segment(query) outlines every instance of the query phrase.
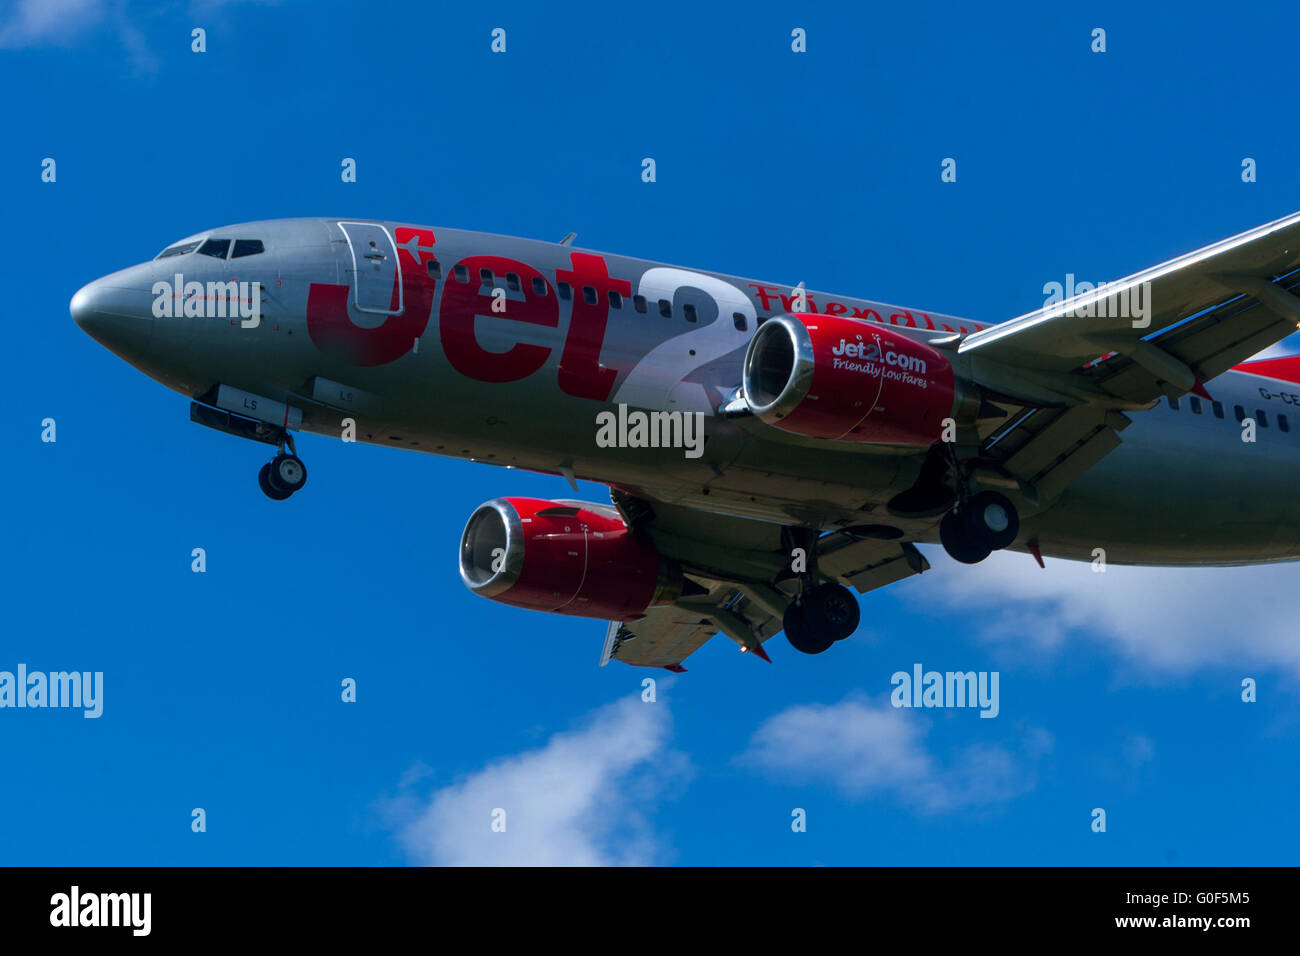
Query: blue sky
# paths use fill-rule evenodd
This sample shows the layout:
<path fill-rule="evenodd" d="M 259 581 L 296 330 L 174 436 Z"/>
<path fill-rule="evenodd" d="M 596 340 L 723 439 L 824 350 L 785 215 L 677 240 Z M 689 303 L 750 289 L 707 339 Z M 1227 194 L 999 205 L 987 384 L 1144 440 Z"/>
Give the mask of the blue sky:
<path fill-rule="evenodd" d="M 107 0 L 21 0 L 0 4 L 0 84 L 7 90 L 0 180 L 10 239 L 4 261 L 9 357 L 3 412 L 0 669 L 104 671 L 104 714 L 0 709 L 0 864 L 335 864 L 617 862 L 688 864 L 1295 864 L 1299 727 L 1295 568 L 1108 571 L 1005 554 L 970 569 L 929 548 L 934 572 L 864 598 L 862 630 L 824 657 L 804 658 L 776 639 L 769 667 L 719 638 L 691 658 L 686 676 L 597 664 L 604 625 L 516 610 L 471 596 L 457 578 L 454 550 L 470 510 L 494 495 L 566 496 L 563 480 L 305 436 L 311 484 L 285 508 L 255 487 L 265 449 L 191 425 L 185 401 L 117 360 L 72 325 L 66 303 L 85 281 L 150 257 L 170 241 L 220 223 L 303 215 L 373 217 L 555 239 L 575 230 L 585 246 L 996 321 L 1040 306 L 1045 281 L 1112 279 L 1300 208 L 1293 123 L 1290 6 L 1184 5 L 1174 17 L 1121 4 L 915 5 L 885 11 L 840 4 L 651 5 L 138 3 Z M 919 662 L 929 669 L 999 671 L 1001 712 L 891 709 L 889 675 Z M 340 182 L 342 157 L 358 159 L 358 182 Z M 507 808 L 507 833 L 489 832 L 492 808 Z M 190 573 L 193 547 L 207 549 L 208 573 Z M 1258 680 L 1259 702 L 1240 701 L 1242 678 Z M 942 158 L 957 159 L 957 183 L 940 183 Z M 192 28 L 206 28 L 208 53 L 190 52 Z M 507 30 L 507 53 L 489 52 L 492 28 Z M 340 702 L 342 678 L 357 679 L 358 702 Z M 656 702 L 641 702 L 642 677 L 658 678 Z M 40 442 L 42 419 L 57 420 L 57 443 Z M 1241 182 L 1242 158 L 1257 160 L 1258 182 Z M 790 51 L 793 28 L 806 29 L 808 53 Z M 1089 51 L 1093 28 L 1107 30 L 1107 52 Z M 658 182 L 640 181 L 645 156 L 656 158 Z M 207 811 L 207 833 L 190 832 L 194 807 Z M 1090 831 L 1094 807 L 1107 810 L 1107 833 Z M 41 183 L 43 158 L 57 160 L 57 182 Z M 791 832 L 793 809 L 807 811 L 807 833 Z"/>

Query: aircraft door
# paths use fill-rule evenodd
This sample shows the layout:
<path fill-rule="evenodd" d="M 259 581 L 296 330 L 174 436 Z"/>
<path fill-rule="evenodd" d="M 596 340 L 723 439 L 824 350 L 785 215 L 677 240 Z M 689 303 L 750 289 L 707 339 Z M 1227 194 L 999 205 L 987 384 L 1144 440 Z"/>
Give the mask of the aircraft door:
<path fill-rule="evenodd" d="M 386 227 L 378 223 L 338 222 L 348 241 L 351 259 L 343 263 L 344 276 L 352 288 L 352 304 L 357 311 L 385 316 L 402 314 L 404 307 L 400 277 L 400 264 L 394 242 Z"/>

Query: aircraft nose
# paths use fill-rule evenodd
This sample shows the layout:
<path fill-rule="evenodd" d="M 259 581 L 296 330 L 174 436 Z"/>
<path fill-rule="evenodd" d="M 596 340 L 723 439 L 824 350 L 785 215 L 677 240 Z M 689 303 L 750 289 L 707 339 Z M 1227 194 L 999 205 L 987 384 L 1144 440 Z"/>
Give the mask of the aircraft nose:
<path fill-rule="evenodd" d="M 92 329 L 98 312 L 97 306 L 100 293 L 97 282 L 92 282 L 78 290 L 74 295 L 69 306 L 72 317 L 79 327 L 88 333 L 93 335 Z"/>
<path fill-rule="evenodd" d="M 147 298 L 142 296 L 139 291 L 102 279 L 87 284 L 75 293 L 69 304 L 70 314 L 78 326 L 95 340 L 116 353 L 138 349 L 147 342 L 152 330 L 152 317 Z"/>

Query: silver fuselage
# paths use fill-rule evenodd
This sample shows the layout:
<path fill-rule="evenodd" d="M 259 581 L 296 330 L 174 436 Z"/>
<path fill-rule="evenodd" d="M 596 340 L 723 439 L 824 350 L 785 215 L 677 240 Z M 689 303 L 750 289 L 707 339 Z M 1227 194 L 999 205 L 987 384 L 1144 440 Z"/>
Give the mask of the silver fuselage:
<path fill-rule="evenodd" d="M 597 481 L 668 502 L 767 521 L 831 529 L 886 520 L 916 542 L 937 541 L 937 520 L 885 519 L 884 502 L 914 481 L 923 450 L 798 439 L 748 418 L 728 419 L 714 413 L 741 380 L 741 360 L 759 320 L 790 311 L 791 287 L 542 242 L 466 231 L 362 220 L 274 220 L 207 231 L 197 236 L 261 240 L 266 251 L 237 260 L 189 253 L 136 265 L 91 283 L 73 301 L 73 316 L 97 340 L 163 384 L 194 399 L 223 384 L 301 408 L 303 430 L 339 438 L 351 417 L 357 440 Z M 1110 563 L 1238 565 L 1300 556 L 1300 500 L 1293 492 L 1300 455 L 1300 430 L 1280 431 L 1276 415 L 1289 413 L 1300 427 L 1299 387 L 1234 370 L 1206 384 L 1225 417 L 1160 404 L 1133 414 L 1120 446 L 1049 504 L 1038 507 L 1020 498 L 1022 543 L 1036 537 L 1044 554 L 1088 560 L 1101 547 Z M 620 404 L 707 415 L 703 456 L 689 459 L 679 448 L 607 448 L 596 445 L 597 415 Z M 261 289 L 261 313 L 255 328 L 234 319 L 155 315 L 156 282 L 257 282 Z M 972 321 L 855 298 L 808 292 L 808 312 L 860 316 L 925 340 L 978 327 Z M 332 327 L 309 322 L 309 300 L 318 314 L 329 286 L 346 305 Z M 1232 409 L 1264 410 L 1270 423 L 1246 443 Z M 326 403 L 308 392 L 313 380 L 342 384 L 349 401 Z M 493 299 L 523 303 L 533 295 L 531 319 L 493 312 Z M 585 299 L 587 282 L 598 292 L 595 304 Z"/>

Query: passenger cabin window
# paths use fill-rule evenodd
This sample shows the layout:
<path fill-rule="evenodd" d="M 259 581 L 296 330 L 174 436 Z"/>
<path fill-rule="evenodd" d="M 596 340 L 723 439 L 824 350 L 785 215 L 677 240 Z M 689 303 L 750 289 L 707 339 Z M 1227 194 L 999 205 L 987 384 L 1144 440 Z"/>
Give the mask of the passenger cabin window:
<path fill-rule="evenodd" d="M 260 240 L 237 240 L 234 241 L 231 258 L 240 258 L 263 253 L 265 251 L 263 242 Z"/>
<path fill-rule="evenodd" d="M 747 330 L 747 320 L 744 314 L 740 312 L 733 312 L 733 323 L 736 329 L 743 332 Z"/>
<path fill-rule="evenodd" d="M 1238 423 L 1244 421 L 1246 414 L 1242 405 L 1234 405 L 1234 414 Z"/>
<path fill-rule="evenodd" d="M 426 265 L 429 277 L 435 280 L 441 279 L 442 275 L 440 262 L 436 259 L 430 259 Z"/>
<path fill-rule="evenodd" d="M 664 299 L 660 299 L 658 303 L 661 316 L 668 318 L 672 318 L 672 304 L 670 300 Z"/>
<path fill-rule="evenodd" d="M 1192 413 L 1198 415 L 1202 414 L 1202 403 L 1200 399 L 1196 397 L 1189 398 L 1189 406 Z"/>
<path fill-rule="evenodd" d="M 494 285 L 494 276 L 492 270 L 487 268 L 481 268 L 479 273 L 481 282 L 487 285 Z"/>
<path fill-rule="evenodd" d="M 468 268 L 462 264 L 457 264 L 453 269 L 453 274 L 456 280 L 462 283 L 467 283 L 469 280 Z"/>
<path fill-rule="evenodd" d="M 1285 432 L 1289 432 L 1289 422 L 1286 415 L 1279 413 L 1277 417 L 1277 425 L 1280 431 Z"/>
<path fill-rule="evenodd" d="M 1256 409 L 1256 421 L 1258 426 L 1262 428 L 1268 427 L 1268 420 L 1267 413 L 1261 409 Z"/>
<path fill-rule="evenodd" d="M 199 247 L 201 241 L 194 241 L 176 245 L 168 248 L 159 254 L 156 258 L 161 259 L 187 254 Z"/>
<path fill-rule="evenodd" d="M 1218 419 L 1224 419 L 1224 408 L 1221 402 L 1213 401 L 1212 404 L 1213 415 Z"/>
<path fill-rule="evenodd" d="M 514 273 L 507 273 L 506 277 L 507 287 L 510 292 L 517 292 L 521 291 L 521 283 L 518 275 Z"/>
<path fill-rule="evenodd" d="M 557 285 L 557 290 L 559 298 L 566 301 L 572 298 L 572 288 L 570 284 L 566 282 L 559 282 Z"/>
<path fill-rule="evenodd" d="M 638 313 L 645 314 L 648 309 L 646 297 L 638 294 L 633 297 L 633 304 L 635 309 Z"/>
<path fill-rule="evenodd" d="M 1178 411 L 1180 407 L 1179 400 L 1175 398 L 1169 398 L 1168 400 L 1169 406 L 1171 410 Z"/>
<path fill-rule="evenodd" d="M 232 241 L 228 239 L 208 239 L 198 250 L 199 254 L 210 256 L 215 258 L 226 259 Z"/>
<path fill-rule="evenodd" d="M 534 276 L 532 279 L 532 284 L 533 292 L 539 296 L 546 296 L 547 286 L 545 280 L 539 276 Z"/>
<path fill-rule="evenodd" d="M 608 296 L 610 307 L 617 309 L 621 309 L 623 306 L 623 300 L 621 294 L 614 290 L 609 290 Z"/>
<path fill-rule="evenodd" d="M 698 318 L 696 307 L 692 304 L 684 304 L 683 311 L 684 315 L 687 321 L 692 322 L 697 322 Z"/>
<path fill-rule="evenodd" d="M 598 296 L 594 287 L 588 286 L 583 286 L 583 294 L 584 300 L 587 304 L 594 305 L 598 303 Z"/>

